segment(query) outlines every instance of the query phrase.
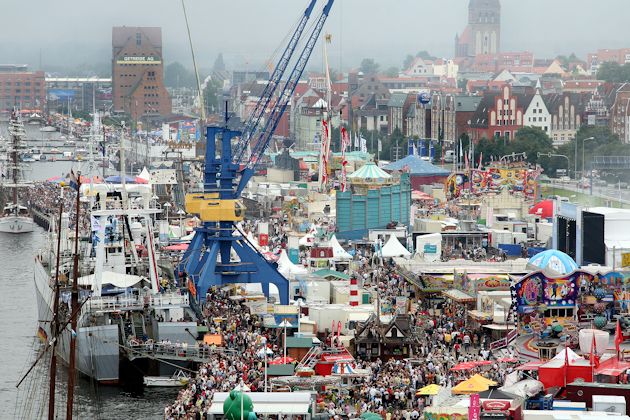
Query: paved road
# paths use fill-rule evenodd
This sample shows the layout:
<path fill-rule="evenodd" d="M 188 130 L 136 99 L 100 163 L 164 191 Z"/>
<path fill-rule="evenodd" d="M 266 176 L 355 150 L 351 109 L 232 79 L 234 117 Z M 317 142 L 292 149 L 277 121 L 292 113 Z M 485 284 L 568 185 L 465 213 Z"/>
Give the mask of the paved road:
<path fill-rule="evenodd" d="M 581 193 L 584 194 L 606 199 L 618 201 L 626 204 L 630 204 L 630 189 L 624 188 L 620 189 L 618 185 L 614 186 L 599 186 L 593 185 L 592 194 L 591 193 L 590 188 L 579 188 L 576 181 L 570 181 L 568 182 L 553 182 L 548 185 L 556 188 L 560 188 Z"/>

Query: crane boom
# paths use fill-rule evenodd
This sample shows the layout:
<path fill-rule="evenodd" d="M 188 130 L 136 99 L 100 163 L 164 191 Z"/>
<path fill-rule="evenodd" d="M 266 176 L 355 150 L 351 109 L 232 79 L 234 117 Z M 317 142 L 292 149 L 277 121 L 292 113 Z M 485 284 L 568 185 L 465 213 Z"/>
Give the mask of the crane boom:
<path fill-rule="evenodd" d="M 300 55 L 297 63 L 283 87 L 278 100 L 264 126 L 260 132 L 255 138 L 252 151 L 246 160 L 242 158 L 237 161 L 246 165 L 241 174 L 241 178 L 236 191 L 236 196 L 239 196 L 255 172 L 255 168 L 269 144 L 273 134 L 281 119 L 300 79 L 307 64 L 334 2 L 334 0 L 328 0 Z"/>
<path fill-rule="evenodd" d="M 249 140 L 255 133 L 268 105 L 278 86 L 302 35 L 317 0 L 311 0 L 308 6 L 305 10 L 290 40 L 276 66 L 262 94 L 247 121 L 234 155 L 234 161 L 238 162 L 246 151 Z"/>

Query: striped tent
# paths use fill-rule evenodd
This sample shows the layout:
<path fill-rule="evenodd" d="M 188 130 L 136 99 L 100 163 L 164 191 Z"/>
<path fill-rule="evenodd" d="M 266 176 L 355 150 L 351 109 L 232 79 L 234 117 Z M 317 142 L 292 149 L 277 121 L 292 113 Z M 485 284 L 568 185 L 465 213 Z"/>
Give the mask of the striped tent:
<path fill-rule="evenodd" d="M 365 184 L 369 183 L 378 184 L 389 184 L 392 180 L 392 176 L 380 168 L 373 162 L 369 162 L 348 176 L 349 180 L 354 183 L 360 183 Z"/>

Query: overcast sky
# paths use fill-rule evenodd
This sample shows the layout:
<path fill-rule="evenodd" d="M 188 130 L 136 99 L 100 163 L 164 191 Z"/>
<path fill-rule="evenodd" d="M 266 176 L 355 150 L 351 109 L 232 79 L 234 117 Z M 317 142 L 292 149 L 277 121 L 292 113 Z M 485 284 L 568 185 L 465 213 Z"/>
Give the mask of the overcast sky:
<path fill-rule="evenodd" d="M 140 26 L 159 26 L 163 28 L 165 62 L 180 61 L 186 65 L 191 63 L 180 0 L 48 0 L 16 1 L 4 0 L 0 14 L 0 63 L 28 63 L 33 69 L 39 65 L 40 50 L 44 69 L 53 66 L 79 66 L 86 63 L 108 63 L 111 58 L 111 27 L 115 25 Z M 345 69 L 355 66 L 365 57 L 372 57 L 384 67 L 393 65 L 400 66 L 406 54 L 426 50 L 437 56 L 450 57 L 453 53 L 454 38 L 466 25 L 468 0 L 337 0 L 325 28 L 334 38 L 329 50 L 331 67 Z M 531 50 L 540 58 L 575 52 L 582 57 L 598 48 L 630 47 L 630 0 L 502 0 L 502 51 Z M 191 29 L 200 66 L 208 68 L 221 51 L 229 67 L 258 69 L 278 46 L 307 3 L 307 0 L 186 0 Z M 321 48 L 317 48 L 311 64 L 321 63 Z M 326 0 L 319 0 L 318 11 Z"/>

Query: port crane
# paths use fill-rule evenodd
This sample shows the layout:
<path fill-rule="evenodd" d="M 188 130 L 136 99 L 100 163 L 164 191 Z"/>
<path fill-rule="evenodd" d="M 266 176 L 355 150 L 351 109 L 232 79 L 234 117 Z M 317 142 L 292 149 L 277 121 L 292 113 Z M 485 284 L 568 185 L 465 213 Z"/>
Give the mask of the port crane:
<path fill-rule="evenodd" d="M 204 302 L 207 290 L 211 287 L 239 283 L 261 283 L 263 292 L 268 298 L 271 283 L 277 287 L 281 304 L 287 304 L 289 300 L 289 284 L 287 279 L 250 244 L 235 225 L 244 219 L 245 209 L 240 199 L 242 192 L 256 171 L 256 167 L 264 154 L 310 58 L 333 4 L 335 0 L 328 0 L 313 27 L 287 80 L 283 82 L 282 78 L 295 51 L 317 0 L 311 0 L 276 66 L 264 91 L 241 132 L 221 126 L 207 126 L 203 193 L 186 195 L 186 212 L 198 215 L 203 225 L 196 229 L 194 236 L 177 269 L 178 275 L 193 281 L 199 301 Z"/>

